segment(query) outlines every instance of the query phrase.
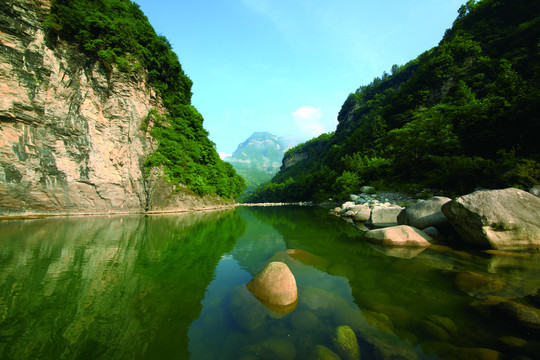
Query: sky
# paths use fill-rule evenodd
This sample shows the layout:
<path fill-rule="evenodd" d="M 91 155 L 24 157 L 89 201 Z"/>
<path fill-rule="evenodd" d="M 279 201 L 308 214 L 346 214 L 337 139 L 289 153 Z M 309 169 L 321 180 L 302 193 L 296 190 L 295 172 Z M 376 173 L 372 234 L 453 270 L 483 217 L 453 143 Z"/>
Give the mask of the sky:
<path fill-rule="evenodd" d="M 204 126 L 221 156 L 231 153 L 255 131 L 267 131 L 278 136 L 296 136 L 306 140 L 336 129 L 338 111 L 350 93 L 390 70 L 393 64 L 402 65 L 438 44 L 457 16 L 457 10 L 466 0 L 245 0 L 135 0 L 158 33 L 169 40 L 182 65 L 184 71 L 194 83 L 192 103 L 204 117 Z"/>

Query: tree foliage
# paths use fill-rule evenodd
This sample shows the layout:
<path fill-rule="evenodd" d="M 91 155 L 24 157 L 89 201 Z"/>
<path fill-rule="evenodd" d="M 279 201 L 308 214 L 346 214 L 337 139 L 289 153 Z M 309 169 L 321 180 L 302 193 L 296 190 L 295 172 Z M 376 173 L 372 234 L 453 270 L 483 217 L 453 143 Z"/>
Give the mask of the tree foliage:
<path fill-rule="evenodd" d="M 378 181 L 407 184 L 414 183 L 455 193 L 464 193 L 478 187 L 530 186 L 539 182 L 540 144 L 537 139 L 540 130 L 540 3 L 523 0 L 506 1 L 500 0 L 469 1 L 459 9 L 457 19 L 438 45 L 403 66 L 393 66 L 390 75 L 386 72 L 370 84 L 361 87 L 347 98 L 338 116 L 338 126 L 336 132 L 323 140 L 315 139 L 298 147 L 295 151 L 310 155 L 306 159 L 291 167 L 282 169 L 267 187 L 259 190 L 256 195 L 258 201 L 266 200 L 268 189 L 273 188 L 272 199 L 286 200 L 289 187 L 294 185 L 305 200 L 323 200 L 327 197 L 343 197 L 353 192 L 358 185 L 352 178 L 352 174 L 362 183 Z"/>
<path fill-rule="evenodd" d="M 223 162 L 219 157 L 203 126 L 203 118 L 191 104 L 191 90 L 192 82 L 183 71 L 181 65 L 168 40 L 155 32 L 138 5 L 129 0 L 53 0 L 51 14 L 42 22 L 50 41 L 56 42 L 60 39 L 76 44 L 92 59 L 100 62 L 110 73 L 115 66 L 119 71 L 127 73 L 138 72 L 145 74 L 149 83 L 161 98 L 168 114 L 161 116 L 152 111 L 140 128 L 146 131 L 151 119 L 153 124 L 150 133 L 158 142 L 158 148 L 147 160 L 145 165 L 149 167 L 162 166 L 170 181 L 176 184 L 182 183 L 198 194 L 215 194 L 225 197 L 237 197 L 245 186 L 242 178 L 238 176 L 230 164 Z"/>

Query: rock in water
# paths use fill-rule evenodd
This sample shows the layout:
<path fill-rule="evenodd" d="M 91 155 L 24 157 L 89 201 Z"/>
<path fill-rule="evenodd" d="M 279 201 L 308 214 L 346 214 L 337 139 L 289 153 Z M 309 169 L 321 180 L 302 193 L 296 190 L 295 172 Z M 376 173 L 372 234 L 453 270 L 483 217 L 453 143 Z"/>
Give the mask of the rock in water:
<path fill-rule="evenodd" d="M 312 354 L 311 355 L 310 359 L 317 360 L 341 360 L 341 358 L 335 353 L 329 349 L 322 345 L 317 345 Z"/>
<path fill-rule="evenodd" d="M 282 262 L 270 262 L 266 267 L 257 274 L 247 285 L 247 289 L 259 299 L 272 305 L 283 306 L 287 306 L 296 302 L 298 297 L 297 285 L 294 276 L 286 264 Z"/>
<path fill-rule="evenodd" d="M 360 360 L 360 351 L 358 343 L 356 336 L 354 332 L 350 327 L 345 325 L 337 327 L 333 339 L 333 343 L 339 354 L 343 359 L 350 360 Z"/>
<path fill-rule="evenodd" d="M 540 249 L 540 198 L 521 190 L 513 188 L 499 190 L 481 190 L 458 198 L 445 204 L 441 209 L 457 232 L 462 236 L 464 241 L 482 247 L 506 250 L 533 249 Z"/>
<path fill-rule="evenodd" d="M 370 221 L 371 225 L 377 228 L 394 226 L 398 225 L 397 217 L 404 208 L 398 207 L 389 207 L 375 206 L 371 212 L 371 216 Z"/>
<path fill-rule="evenodd" d="M 452 199 L 445 197 L 440 197 L 436 196 L 424 201 L 421 201 L 407 207 L 401 211 L 397 217 L 397 221 L 399 225 L 408 225 L 422 230 L 432 226 L 436 228 L 447 227 L 450 225 L 448 220 L 441 210 L 441 207 Z"/>
<path fill-rule="evenodd" d="M 423 247 L 431 245 L 429 241 L 432 241 L 431 237 L 424 233 L 422 231 L 406 225 L 401 225 L 387 228 L 371 230 L 365 233 L 365 239 L 370 242 L 386 246 L 404 246 Z"/>

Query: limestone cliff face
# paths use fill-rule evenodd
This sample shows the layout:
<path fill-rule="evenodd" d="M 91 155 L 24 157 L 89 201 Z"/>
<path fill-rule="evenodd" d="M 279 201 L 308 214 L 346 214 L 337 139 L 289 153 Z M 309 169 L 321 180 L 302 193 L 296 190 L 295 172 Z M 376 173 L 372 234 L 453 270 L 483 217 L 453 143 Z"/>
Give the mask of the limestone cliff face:
<path fill-rule="evenodd" d="M 63 43 L 49 45 L 40 22 L 50 9 L 50 0 L 13 0 L 0 3 L 0 213 L 98 211 L 138 211 L 146 209 L 154 197 L 145 180 L 143 168 L 144 159 L 155 149 L 156 144 L 147 132 L 141 130 L 141 124 L 151 108 L 164 110 L 160 100 L 146 82 L 143 74 L 128 74 L 117 71 L 108 72 L 99 62 L 88 58 L 74 46 Z M 161 208 L 154 204 L 153 208 Z"/>

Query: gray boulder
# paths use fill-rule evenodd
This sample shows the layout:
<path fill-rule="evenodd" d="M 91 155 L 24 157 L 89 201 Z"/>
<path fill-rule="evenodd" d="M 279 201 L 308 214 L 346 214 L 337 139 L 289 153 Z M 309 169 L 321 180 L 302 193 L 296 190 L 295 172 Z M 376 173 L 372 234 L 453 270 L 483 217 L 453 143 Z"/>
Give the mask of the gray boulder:
<path fill-rule="evenodd" d="M 397 221 L 399 225 L 408 225 L 420 229 L 424 229 L 432 226 L 437 228 L 448 227 L 450 224 L 446 216 L 442 213 L 441 208 L 443 205 L 452 200 L 449 198 L 436 196 L 427 200 L 418 202 L 403 209 L 397 217 Z"/>
<path fill-rule="evenodd" d="M 465 242 L 484 247 L 505 250 L 540 249 L 540 198 L 521 190 L 513 188 L 499 190 L 481 190 L 458 198 L 447 203 L 442 207 L 442 211 Z"/>
<path fill-rule="evenodd" d="M 529 189 L 529 191 L 530 193 L 538 197 L 540 197 L 540 185 L 535 185 L 533 186 Z"/>
<path fill-rule="evenodd" d="M 370 221 L 371 225 L 375 227 L 387 227 L 394 226 L 398 225 L 397 218 L 398 214 L 404 209 L 400 207 L 389 207 L 375 206 L 371 212 L 371 216 Z"/>
<path fill-rule="evenodd" d="M 361 193 L 370 194 L 375 194 L 376 192 L 375 188 L 374 188 L 370 186 L 362 186 L 360 190 Z"/>

